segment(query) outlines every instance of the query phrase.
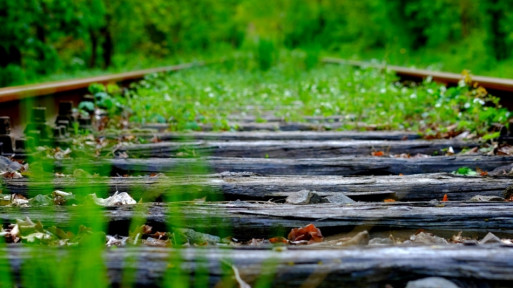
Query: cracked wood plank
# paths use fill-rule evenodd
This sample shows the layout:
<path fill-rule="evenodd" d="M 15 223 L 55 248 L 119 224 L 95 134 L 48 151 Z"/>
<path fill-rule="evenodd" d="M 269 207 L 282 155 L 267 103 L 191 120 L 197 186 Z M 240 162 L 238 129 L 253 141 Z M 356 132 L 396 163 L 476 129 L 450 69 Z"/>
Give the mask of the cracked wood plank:
<path fill-rule="evenodd" d="M 110 284 L 115 287 L 128 284 L 123 279 L 123 274 L 127 271 L 134 271 L 133 283 L 135 287 L 151 287 L 162 286 L 166 272 L 182 274 L 190 286 L 194 286 L 195 275 L 204 275 L 208 280 L 208 286 L 232 287 L 238 284 L 231 277 L 233 272 L 226 263 L 237 267 L 241 279 L 253 286 L 264 276 L 270 277 L 272 287 L 304 287 L 305 282 L 320 287 L 381 287 L 387 284 L 397 287 L 404 287 L 408 281 L 433 276 L 445 277 L 463 287 L 507 287 L 513 281 L 513 277 L 508 268 L 513 265 L 513 248 L 493 246 L 485 247 L 473 246 L 400 246 L 398 247 L 361 247 L 333 250 L 305 250 L 296 248 L 282 249 L 282 251 L 246 249 L 192 248 L 182 249 L 142 247 L 107 249 L 102 253 Z M 8 259 L 10 269 L 21 285 L 20 273 L 24 263 L 48 257 L 65 256 L 74 250 L 49 248 L 45 250 L 11 246 L 7 248 L 2 248 L 2 255 Z M 226 282 L 221 282 L 223 276 L 227 276 Z M 52 277 L 43 273 L 41 277 Z M 69 262 L 72 266 L 80 264 Z"/>
<path fill-rule="evenodd" d="M 56 161 L 55 165 L 48 165 L 46 169 L 52 171 L 56 170 L 71 174 L 75 168 L 87 167 L 96 173 L 102 174 L 119 175 L 138 173 L 183 173 L 187 171 L 193 171 L 194 167 L 203 167 L 208 170 L 219 172 L 229 171 L 234 172 L 250 172 L 265 175 L 333 175 L 348 176 L 371 175 L 403 175 L 427 173 L 448 172 L 454 171 L 461 167 L 466 166 L 474 169 L 478 167 L 485 171 L 490 171 L 498 167 L 504 166 L 513 162 L 513 156 L 467 156 L 443 156 L 423 158 L 354 157 L 350 156 L 327 158 L 278 159 L 252 158 L 214 157 L 207 157 L 199 159 L 173 158 L 120 159 L 114 159 L 99 161 L 81 161 L 77 160 L 71 161 L 66 160 Z"/>
<path fill-rule="evenodd" d="M 55 190 L 62 190 L 76 194 L 95 193 L 104 195 L 111 194 L 117 191 L 130 193 L 134 198 L 152 201 L 158 197 L 172 194 L 176 199 L 191 200 L 206 196 L 208 200 L 233 199 L 259 200 L 282 199 L 301 190 L 310 190 L 315 191 L 322 196 L 329 196 L 340 192 L 358 201 L 381 201 L 386 198 L 396 198 L 403 201 L 428 201 L 432 199 L 442 199 L 446 193 L 451 201 L 465 201 L 476 195 L 493 196 L 504 196 L 503 191 L 513 183 L 513 178 L 501 178 L 458 176 L 446 173 L 397 176 L 369 176 L 351 177 L 329 176 L 264 176 L 237 174 L 218 174 L 181 177 L 176 176 L 140 177 L 100 177 L 88 179 L 64 178 L 56 178 L 52 181 L 39 181 L 28 179 L 5 179 L 2 188 L 4 193 L 15 193 L 26 195 L 48 194 Z"/>
<path fill-rule="evenodd" d="M 131 220 L 135 217 L 146 219 L 146 223 L 161 231 L 166 230 L 168 223 L 176 227 L 183 227 L 220 236 L 233 236 L 240 239 L 257 238 L 267 238 L 280 235 L 286 235 L 291 228 L 301 227 L 313 223 L 322 230 L 323 234 L 330 235 L 350 231 L 356 227 L 378 231 L 400 229 L 421 229 L 474 232 L 498 232 L 511 234 L 513 230 L 512 203 L 445 202 L 441 205 L 427 202 L 365 203 L 357 203 L 349 205 L 329 204 L 296 205 L 259 202 L 234 201 L 225 203 L 195 203 L 191 202 L 142 204 L 104 209 L 77 207 L 33 207 L 27 208 L 1 207 L 0 219 L 7 224 L 26 217 L 40 221 L 46 226 L 56 225 L 64 227 L 83 225 L 88 226 L 87 219 L 100 219 L 104 216 L 109 225 L 108 231 L 112 234 L 127 235 Z M 85 214 L 89 217 L 77 217 Z"/>
<path fill-rule="evenodd" d="M 130 130 L 127 132 L 120 131 L 120 135 L 134 135 L 138 137 L 156 137 L 164 141 L 175 141 L 187 139 L 198 140 L 227 141 L 257 141 L 280 140 L 308 140 L 327 141 L 332 140 L 336 141 L 343 140 L 409 140 L 420 139 L 421 137 L 418 133 L 395 131 L 370 131 L 366 132 L 348 131 L 277 131 L 272 132 L 266 131 L 258 131 L 246 132 L 242 131 L 236 132 L 190 132 L 180 133 L 176 132 L 158 133 L 152 132 L 142 133 Z M 118 136 L 111 134 L 106 134 L 102 135 L 113 138 Z"/>
<path fill-rule="evenodd" d="M 130 157 L 147 157 L 176 157 L 183 153 L 224 157 L 276 158 L 309 158 L 336 157 L 344 155 L 366 155 L 370 156 L 372 152 L 381 151 L 387 154 L 400 154 L 405 153 L 413 156 L 417 154 L 436 155 L 444 155 L 446 150 L 451 146 L 456 154 L 465 148 L 479 147 L 479 143 L 453 140 L 440 140 L 432 141 L 422 140 L 400 141 L 367 140 L 321 141 L 308 140 L 304 141 L 288 140 L 289 141 L 268 140 L 264 141 L 227 141 L 175 142 L 165 142 L 146 144 L 136 144 L 119 147 L 117 151 L 126 151 Z"/>

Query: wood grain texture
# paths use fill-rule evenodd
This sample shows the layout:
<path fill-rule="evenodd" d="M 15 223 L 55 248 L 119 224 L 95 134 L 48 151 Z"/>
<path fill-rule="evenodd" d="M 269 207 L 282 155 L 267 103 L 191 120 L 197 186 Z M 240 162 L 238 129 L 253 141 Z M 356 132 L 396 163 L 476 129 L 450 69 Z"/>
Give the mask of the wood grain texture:
<path fill-rule="evenodd" d="M 185 200 L 191 200 L 205 196 L 211 200 L 229 199 L 245 199 L 258 200 L 281 199 L 302 190 L 310 190 L 315 191 L 320 195 L 325 196 L 342 193 L 358 201 L 381 201 L 386 198 L 396 198 L 403 201 L 428 201 L 434 199 L 442 199 L 446 193 L 451 201 L 466 201 L 476 195 L 495 196 L 502 196 L 505 189 L 513 184 L 513 178 L 503 178 L 458 176 L 447 173 L 435 173 L 433 174 L 419 174 L 399 176 L 369 176 L 351 177 L 329 176 L 263 176 L 239 174 L 218 174 L 194 176 L 124 177 L 101 177 L 89 179 L 57 178 L 52 181 L 38 181 L 26 179 L 4 179 L 2 187 L 3 193 L 15 193 L 26 195 L 48 194 L 56 190 L 62 190 L 76 194 L 95 193 L 102 195 L 112 194 L 117 191 L 130 193 L 136 199 L 142 198 L 150 200 L 156 197 L 172 194 L 178 199 Z"/>
<path fill-rule="evenodd" d="M 365 140 L 327 141 L 309 140 L 303 141 L 291 140 L 285 141 L 281 140 L 268 140 L 266 141 L 227 141 L 174 142 L 164 142 L 148 144 L 140 144 L 128 145 L 118 148 L 118 151 L 125 151 L 131 157 L 143 158 L 157 157 L 161 158 L 176 157 L 184 153 L 194 153 L 198 155 L 207 155 L 221 157 L 276 158 L 315 158 L 336 157 L 346 155 L 363 155 L 370 156 L 372 152 L 380 151 L 389 154 L 400 154 L 404 153 L 413 156 L 417 154 L 436 155 L 444 155 L 450 146 L 456 154 L 465 148 L 479 147 L 479 143 L 453 140 L 425 141 L 420 140 L 400 141 Z"/>
<path fill-rule="evenodd" d="M 234 132 L 186 132 L 182 133 L 172 132 L 162 133 L 150 132 L 144 133 L 129 131 L 127 135 L 134 135 L 140 137 L 156 137 L 164 141 L 174 141 L 187 139 L 198 140 L 229 141 L 247 141 L 290 140 L 312 140 L 323 141 L 336 140 L 334 141 L 343 140 L 407 140 L 420 139 L 421 137 L 418 133 L 397 131 L 370 131 L 366 132 L 348 131 L 258 131 L 246 132 L 242 131 Z M 119 135 L 109 134 L 100 134 L 103 136 L 113 138 L 123 134 L 122 130 Z"/>
<path fill-rule="evenodd" d="M 57 170 L 61 169 L 71 174 L 74 168 L 86 165 L 91 167 L 95 172 L 102 173 L 110 171 L 111 175 L 120 174 L 165 172 L 189 171 L 195 166 L 203 166 L 212 171 L 219 172 L 229 171 L 234 172 L 251 172 L 263 175 L 338 175 L 343 176 L 417 174 L 443 172 L 451 172 L 465 166 L 474 169 L 478 167 L 485 171 L 490 171 L 498 167 L 510 164 L 513 160 L 512 156 L 444 156 L 424 158 L 403 158 L 369 157 L 343 156 L 345 157 L 323 158 L 279 159 L 216 157 L 207 157 L 199 159 L 184 159 L 156 158 L 134 159 L 115 159 L 85 163 L 65 161 L 56 163 Z M 48 169 L 54 169 L 51 165 Z"/>
<path fill-rule="evenodd" d="M 207 276 L 209 286 L 238 287 L 232 277 L 233 273 L 230 265 L 236 267 L 243 281 L 253 285 L 265 275 L 270 277 L 272 287 L 304 287 L 305 283 L 319 287 L 382 287 L 388 284 L 398 287 L 404 287 L 408 281 L 431 276 L 442 276 L 464 287 L 508 287 L 513 280 L 513 276 L 507 268 L 512 266 L 513 249 L 496 246 L 481 247 L 477 246 L 406 246 L 402 247 L 363 247 L 332 250 L 306 250 L 299 248 L 290 248 L 283 251 L 239 249 L 232 250 L 215 248 L 192 248 L 182 249 L 141 247 L 109 249 L 103 252 L 109 282 L 114 287 L 119 287 L 123 282 L 123 272 L 128 270 L 135 273 L 132 284 L 136 287 L 162 287 L 165 273 L 180 273 L 193 287 L 197 275 Z M 66 255 L 73 250 L 51 249 L 35 252 L 23 247 L 10 247 L 2 255 L 8 255 L 10 267 L 14 275 L 19 275 L 23 263 L 34 261 L 34 257 L 53 257 Z M 176 263 L 177 256 L 181 264 L 169 264 Z M 228 278 L 221 282 L 224 275 Z"/>
<path fill-rule="evenodd" d="M 135 217 L 146 219 L 148 224 L 162 230 L 166 230 L 168 224 L 180 227 L 188 228 L 220 236 L 233 236 L 240 239 L 257 238 L 267 238 L 280 235 L 285 236 L 291 229 L 313 223 L 327 235 L 350 231 L 357 227 L 365 227 L 378 231 L 400 229 L 420 229 L 486 232 L 513 233 L 513 219 L 512 215 L 513 203 L 500 203 L 496 202 L 484 203 L 449 202 L 435 204 L 426 202 L 366 203 L 357 203 L 349 205 L 325 204 L 299 205 L 236 201 L 224 203 L 154 203 L 115 207 L 104 209 L 88 209 L 73 207 L 37 207 L 25 208 L 1 207 L 0 219 L 6 224 L 27 217 L 40 221 L 45 225 L 57 225 L 63 228 L 81 225 L 88 225 L 87 219 L 105 219 L 109 224 L 109 233 L 127 235 L 130 221 Z M 88 215 L 88 217 L 78 217 L 81 215 Z"/>

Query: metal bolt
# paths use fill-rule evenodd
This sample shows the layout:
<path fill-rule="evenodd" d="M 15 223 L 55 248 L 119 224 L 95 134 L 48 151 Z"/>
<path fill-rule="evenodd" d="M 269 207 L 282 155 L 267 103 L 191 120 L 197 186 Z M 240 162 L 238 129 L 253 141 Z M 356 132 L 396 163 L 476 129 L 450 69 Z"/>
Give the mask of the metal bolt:
<path fill-rule="evenodd" d="M 7 135 L 11 133 L 10 121 L 10 117 L 6 116 L 1 116 L 0 119 L 0 135 Z"/>
<path fill-rule="evenodd" d="M 61 136 L 61 129 L 58 127 L 54 127 L 52 128 L 53 132 L 53 136 L 56 138 L 60 138 Z"/>
<path fill-rule="evenodd" d="M 59 103 L 59 115 L 62 116 L 71 116 L 72 114 L 73 102 L 71 101 L 64 101 Z"/>
<path fill-rule="evenodd" d="M 59 125 L 58 127 L 60 130 L 60 134 L 63 136 L 67 135 L 67 127 L 69 126 Z"/>
<path fill-rule="evenodd" d="M 33 121 L 37 123 L 45 123 L 46 121 L 46 107 L 34 107 L 32 117 L 33 115 Z"/>
<path fill-rule="evenodd" d="M 59 120 L 58 122 L 57 120 L 57 125 L 60 126 L 70 127 L 71 126 L 70 121 L 66 120 Z"/>
<path fill-rule="evenodd" d="M 25 144 L 26 140 L 24 139 L 15 139 L 15 146 L 17 150 L 24 150 L 25 148 Z"/>
<path fill-rule="evenodd" d="M 82 126 L 88 126 L 92 124 L 91 118 L 89 117 L 81 117 L 79 120 L 79 124 Z"/>

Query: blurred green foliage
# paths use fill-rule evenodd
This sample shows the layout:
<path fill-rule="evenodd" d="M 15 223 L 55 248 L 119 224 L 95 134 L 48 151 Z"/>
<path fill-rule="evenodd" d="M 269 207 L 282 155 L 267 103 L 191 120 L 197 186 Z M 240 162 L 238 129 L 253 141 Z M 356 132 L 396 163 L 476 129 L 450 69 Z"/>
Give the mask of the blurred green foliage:
<path fill-rule="evenodd" d="M 1 0 L 0 7 L 0 85 L 4 86 L 39 80 L 43 75 L 62 74 L 80 75 L 84 70 L 134 68 L 144 66 L 160 66 L 164 60 L 190 58 L 200 54 L 204 58 L 226 55 L 230 52 L 242 49 L 258 54 L 260 67 L 265 70 L 274 63 L 275 51 L 283 48 L 307 50 L 310 57 L 305 61 L 308 67 L 315 65 L 321 53 L 348 58 L 379 58 L 395 64 L 429 66 L 460 72 L 464 67 L 478 73 L 499 76 L 513 76 L 507 68 L 513 63 L 513 12 L 508 8 L 509 0 L 365 0 L 358 1 L 340 0 L 292 0 L 270 1 L 240 0 L 151 0 L 143 1 L 125 0 Z"/>

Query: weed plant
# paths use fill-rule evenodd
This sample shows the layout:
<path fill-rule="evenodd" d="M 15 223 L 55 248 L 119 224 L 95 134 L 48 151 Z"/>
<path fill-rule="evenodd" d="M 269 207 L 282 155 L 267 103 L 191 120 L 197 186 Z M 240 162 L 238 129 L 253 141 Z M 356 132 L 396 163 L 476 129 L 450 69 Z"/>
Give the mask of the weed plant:
<path fill-rule="evenodd" d="M 106 248 L 106 236 L 113 224 L 108 222 L 104 214 L 105 209 L 91 201 L 89 195 L 93 193 L 103 198 L 109 194 L 107 185 L 97 185 L 100 175 L 111 175 L 110 167 L 93 165 L 96 157 L 93 151 L 87 150 L 80 153 L 73 153 L 73 158 L 62 160 L 72 164 L 70 169 L 62 171 L 72 177 L 76 185 L 73 191 L 78 200 L 77 206 L 69 207 L 50 206 L 46 207 L 11 208 L 7 210 L 11 217 L 23 219 L 28 211 L 41 218 L 30 219 L 35 222 L 41 221 L 45 227 L 52 226 L 63 234 L 75 234 L 74 240 L 60 244 L 52 240 L 43 238 L 32 241 L 22 240 L 22 243 L 6 244 L 3 237 L 0 238 L 0 287 L 77 287 L 109 287 L 109 278 L 104 254 L 111 248 Z M 192 220 L 186 216 L 190 211 L 185 211 L 179 203 L 195 199 L 199 201 L 212 200 L 219 201 L 219 194 L 206 187 L 186 184 L 188 185 L 172 185 L 162 190 L 158 195 L 146 195 L 146 201 L 156 201 L 161 195 L 164 202 L 168 203 L 169 209 L 166 213 L 166 224 L 160 231 L 174 231 L 192 224 L 191 220 L 210 224 L 211 229 L 204 231 L 224 237 L 231 235 L 229 230 L 216 228 L 215 217 L 197 217 Z M 178 240 L 169 251 L 167 259 L 167 270 L 163 271 L 163 287 L 208 287 L 214 280 L 210 279 L 209 264 L 203 248 L 195 250 L 195 262 L 192 268 L 182 260 L 182 243 Z M 35 183 L 47 183 L 46 187 L 39 185 L 37 191 L 29 191 L 29 196 L 34 197 L 40 194 L 51 194 L 55 189 L 52 183 L 56 177 L 55 172 L 60 170 L 46 153 L 35 153 L 39 147 L 27 147 L 30 156 L 27 160 L 30 166 L 24 176 Z M 140 261 L 138 253 L 130 250 L 141 243 L 140 237 L 132 237 L 139 243 L 129 243 L 124 250 L 125 256 L 117 268 L 122 270 L 122 278 L 116 280 L 121 282 L 121 287 L 134 287 L 138 276 L 138 268 L 151 264 Z M 194 178 L 209 173 L 208 167 L 199 159 L 200 155 L 190 156 L 191 164 L 187 167 L 179 167 L 170 171 L 162 171 L 166 176 L 163 183 L 175 183 L 186 178 L 193 182 Z M 133 207 L 133 217 L 129 224 L 130 234 L 137 233 L 141 226 L 147 223 L 148 205 L 138 204 Z M 111 99 L 95 97 L 95 106 L 110 103 Z M 93 86 L 90 93 L 105 93 L 109 91 L 97 86 Z M 19 267 L 18 274 L 11 271 L 10 267 Z M 144 191 L 134 191 L 134 194 L 143 195 Z M 231 279 L 231 272 L 227 271 L 227 280 Z M 73 150 L 83 148 L 79 146 L 72 146 Z M 9 263 L 9 259 L 14 259 L 14 264 Z M 120 226 L 113 229 L 125 229 Z"/>
<path fill-rule="evenodd" d="M 236 123 L 229 122 L 229 116 L 251 115 L 264 122 L 266 116 L 282 117 L 285 121 L 302 121 L 305 116 L 340 116 L 345 119 L 343 129 L 367 129 L 404 130 L 418 132 L 430 137 L 439 137 L 448 132 L 460 133 L 466 131 L 490 138 L 497 136 L 493 128 L 494 124 L 506 125 L 511 113 L 500 106 L 497 98 L 488 94 L 486 90 L 473 84 L 468 75 L 462 75 L 462 80 L 458 86 L 449 88 L 426 79 L 423 83 L 401 83 L 392 72 L 373 68 L 360 69 L 344 66 L 327 65 L 323 66 L 315 65 L 316 49 L 305 52 L 281 53 L 280 62 L 270 68 L 251 63 L 260 60 L 249 57 L 241 57 L 219 64 L 167 74 L 150 75 L 133 87 L 128 97 L 117 97 L 118 101 L 131 111 L 131 121 L 138 123 L 170 123 L 170 129 L 175 131 L 200 130 L 207 125 L 218 131 L 237 129 Z"/>

